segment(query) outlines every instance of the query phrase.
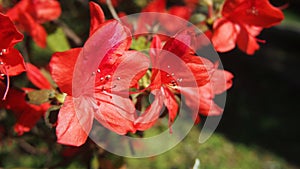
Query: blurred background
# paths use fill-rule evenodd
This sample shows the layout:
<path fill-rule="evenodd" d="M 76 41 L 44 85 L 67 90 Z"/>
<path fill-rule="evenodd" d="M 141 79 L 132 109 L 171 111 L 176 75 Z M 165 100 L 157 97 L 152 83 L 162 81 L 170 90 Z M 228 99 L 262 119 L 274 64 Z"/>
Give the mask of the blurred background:
<path fill-rule="evenodd" d="M 261 44 L 261 49 L 257 51 L 255 55 L 249 56 L 236 49 L 230 52 L 220 54 L 224 68 L 235 74 L 233 86 L 227 93 L 227 101 L 224 113 L 215 134 L 204 144 L 198 144 L 199 126 L 194 127 L 184 141 L 171 150 L 161 155 L 144 159 L 132 159 L 119 157 L 99 149 L 90 141 L 78 148 L 59 145 L 55 143 L 55 131 L 45 125 L 42 119 L 33 130 L 20 137 L 15 135 L 0 135 L 0 167 L 9 168 L 101 168 L 127 168 L 131 169 L 146 168 L 179 169 L 192 168 L 196 159 L 200 160 L 200 169 L 300 169 L 300 129 L 299 125 L 300 113 L 299 107 L 300 95 L 300 57 L 299 53 L 300 49 L 300 1 L 293 1 L 273 0 L 272 3 L 279 6 L 289 3 L 288 8 L 284 9 L 285 19 L 281 25 L 263 31 L 258 38 L 266 40 L 266 44 Z M 60 0 L 64 12 L 59 21 L 61 25 L 66 25 L 73 30 L 84 43 L 88 35 L 89 16 L 88 3 L 83 0 L 65 1 Z M 48 63 L 52 53 L 51 48 L 40 49 L 32 44 L 32 52 L 34 57 L 30 58 L 33 63 L 40 66 L 44 66 Z M 137 12 L 141 9 L 130 1 L 122 3 L 116 10 L 124 11 Z M 12 116 L 3 122 L 4 117 L 0 117 L 1 126 L 11 126 L 15 123 L 13 116 L 7 113 L 6 116 Z M 51 23 L 45 26 L 49 32 L 55 31 L 52 26 L 58 23 Z M 69 39 L 71 46 L 75 47 L 80 45 Z M 102 5 L 107 17 L 109 15 L 107 7 Z M 174 0 L 168 3 L 176 3 Z"/>

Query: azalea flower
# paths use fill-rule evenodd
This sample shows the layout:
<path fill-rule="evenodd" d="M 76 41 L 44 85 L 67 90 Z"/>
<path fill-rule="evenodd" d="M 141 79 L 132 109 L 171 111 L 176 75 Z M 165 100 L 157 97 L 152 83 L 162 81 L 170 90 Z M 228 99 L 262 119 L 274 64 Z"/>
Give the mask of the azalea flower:
<path fill-rule="evenodd" d="M 175 35 L 178 31 L 182 31 L 179 29 L 182 29 L 182 25 L 174 25 L 173 22 L 175 21 L 170 20 L 170 16 L 166 15 L 156 15 L 158 16 L 151 14 L 153 15 L 141 15 L 138 20 L 136 33 L 138 34 L 146 32 L 149 32 L 149 29 L 154 31 L 155 32 L 157 30 L 152 30 L 159 26 L 160 31 L 163 32 L 168 35 Z M 192 9 L 190 7 L 184 6 L 173 6 L 168 9 L 166 9 L 166 0 L 152 0 L 147 6 L 143 8 L 142 12 L 153 12 L 163 14 L 161 13 L 172 15 L 177 17 L 181 19 L 188 20 L 190 19 L 192 13 Z"/>
<path fill-rule="evenodd" d="M 212 42 L 216 50 L 220 52 L 226 52 L 232 50 L 237 45 L 243 51 L 250 55 L 255 54 L 253 53 L 260 48 L 258 42 L 264 42 L 255 37 L 261 32 L 263 28 L 268 28 L 274 26 L 278 24 L 283 20 L 284 16 L 281 10 L 275 7 L 270 4 L 269 0 L 226 0 L 223 6 L 222 11 L 222 17 L 216 20 L 213 25 L 213 29 Z"/>
<path fill-rule="evenodd" d="M 31 104 L 26 101 L 26 92 L 23 90 L 18 90 L 13 88 L 8 91 L 7 97 L 5 101 L 1 102 L 0 107 L 4 108 L 13 112 L 16 118 L 16 122 L 14 126 L 14 130 L 18 135 L 22 135 L 25 132 L 29 132 L 41 118 L 49 108 L 51 104 L 47 103 L 44 103 L 40 105 Z M 5 87 L 5 86 L 1 81 L 0 83 L 1 95 L 3 94 L 2 92 Z M 27 89 L 25 90 L 29 91 L 32 89 Z"/>
<path fill-rule="evenodd" d="M 0 27 L 1 25 L 0 34 L 0 40 L 1 38 L 0 47 L 0 72 L 1 74 L 0 79 L 3 79 L 3 76 L 6 76 L 7 83 L 7 87 L 5 93 L 4 91 L 3 100 L 5 100 L 9 87 L 10 83 L 9 78 L 9 76 L 15 76 L 25 71 L 25 66 L 23 58 L 19 51 L 13 48 L 15 44 L 23 40 L 23 35 L 18 31 L 17 30 L 11 20 L 5 15 L 0 13 Z"/>
<path fill-rule="evenodd" d="M 149 123 L 138 126 L 140 130 L 145 130 L 153 126 L 159 117 L 162 106 L 163 103 L 168 110 L 169 116 L 169 125 L 170 127 L 177 115 L 179 107 L 175 97 L 176 94 L 182 94 L 184 97 L 187 105 L 191 108 L 199 109 L 199 113 L 207 116 L 210 115 L 220 115 L 223 111 L 220 107 L 215 104 L 213 100 L 215 95 L 222 93 L 231 87 L 232 74 L 226 71 L 216 69 L 214 64 L 205 58 L 195 56 L 192 47 L 192 36 L 184 30 L 168 40 L 163 47 L 159 36 L 155 36 L 152 41 L 150 53 L 152 64 L 152 75 L 150 88 L 156 92 L 154 94 L 157 100 L 156 111 L 148 112 L 143 113 L 143 117 L 139 120 L 143 121 L 143 118 L 148 118 Z M 176 60 L 177 56 L 181 61 Z M 198 99 L 200 103 L 196 103 Z"/>
<path fill-rule="evenodd" d="M 17 24 L 20 29 L 28 33 L 33 39 L 37 44 L 38 46 L 42 47 L 46 47 L 46 41 L 47 33 L 43 26 L 40 24 L 57 19 L 60 16 L 61 12 L 61 8 L 59 2 L 56 0 L 22 0 L 19 2 L 14 6 L 10 9 L 8 10 L 6 14 L 10 17 L 11 20 Z"/>
<path fill-rule="evenodd" d="M 77 48 L 64 52 L 58 52 L 53 55 L 50 63 L 51 73 L 52 77 L 59 87 L 61 91 L 68 95 L 65 100 L 63 105 L 59 112 L 56 131 L 58 142 L 64 144 L 78 146 L 82 145 L 86 140 L 91 129 L 94 118 L 105 127 L 119 134 L 123 135 L 129 132 L 135 132 L 134 121 L 136 119 L 134 106 L 131 100 L 122 96 L 122 94 L 115 93 L 112 91 L 121 91 L 127 76 L 136 68 L 147 70 L 148 66 L 147 58 L 141 53 L 133 51 L 127 51 L 131 42 L 129 31 L 116 21 L 102 23 L 104 16 L 102 10 L 97 4 L 90 2 L 91 18 L 91 24 L 90 37 L 83 48 Z M 95 79 L 90 87 L 86 80 L 91 78 L 81 78 L 78 82 L 80 88 L 74 88 L 73 83 L 74 71 L 76 63 L 82 66 L 84 70 L 83 75 L 95 62 L 95 57 L 106 51 L 107 52 L 96 70 L 91 74 Z M 128 71 L 121 72 L 117 78 L 114 75 L 117 68 L 122 67 L 122 65 L 126 67 Z M 77 61 L 80 54 L 84 54 L 87 59 L 84 64 Z M 93 97 L 87 94 L 93 87 Z M 120 85 L 113 83 L 113 81 L 121 83 Z M 113 102 L 113 99 L 117 99 L 117 102 Z M 99 43 L 99 47 L 94 45 Z M 137 80 L 132 81 L 137 83 Z M 122 38 L 124 40 L 119 42 Z M 81 113 L 75 113 L 79 111 Z"/>

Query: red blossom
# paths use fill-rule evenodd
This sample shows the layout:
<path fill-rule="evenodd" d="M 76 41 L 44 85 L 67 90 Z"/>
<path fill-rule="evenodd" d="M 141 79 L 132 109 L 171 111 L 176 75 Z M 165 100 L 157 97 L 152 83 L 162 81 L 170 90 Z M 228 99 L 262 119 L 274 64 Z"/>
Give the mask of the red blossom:
<path fill-rule="evenodd" d="M 7 11 L 7 15 L 10 17 L 12 21 L 16 23 L 21 30 L 23 30 L 29 34 L 37 44 L 41 47 L 46 47 L 46 41 L 47 33 L 46 31 L 41 24 L 45 23 L 45 22 L 57 19 L 60 15 L 61 14 L 61 10 L 59 2 L 56 0 L 22 0 L 19 2 L 13 7 Z"/>
<path fill-rule="evenodd" d="M 220 115 L 223 111 L 219 106 L 215 104 L 213 100 L 216 94 L 221 94 L 229 88 L 231 87 L 232 83 L 231 79 L 233 78 L 232 74 L 226 71 L 221 70 L 217 70 L 215 66 L 208 60 L 194 55 L 192 48 L 192 40 L 190 34 L 184 31 L 183 31 L 168 40 L 162 48 L 161 46 L 161 42 L 158 36 L 154 36 L 151 46 L 150 54 L 153 67 L 151 87 L 153 91 L 154 88 L 159 90 L 154 90 L 157 100 L 163 100 L 163 104 L 161 101 L 159 102 L 167 107 L 169 114 L 169 125 L 173 122 L 177 115 L 178 108 L 178 104 L 174 96 L 175 93 L 181 93 L 184 97 L 187 105 L 191 108 L 199 109 L 199 113 L 206 116 L 211 115 Z M 185 65 L 180 65 L 181 64 L 170 65 L 174 62 L 169 61 L 176 59 L 173 57 L 179 57 Z M 156 112 L 150 112 L 154 113 L 152 121 L 159 117 L 159 113 L 161 106 L 157 106 Z M 145 130 L 155 123 L 150 123 L 148 125 L 144 125 L 138 130 Z M 155 68 L 167 68 L 168 72 L 163 71 Z M 185 71 L 183 70 L 185 66 L 192 72 Z M 195 100 L 199 100 L 199 104 L 194 104 Z M 193 80 L 197 83 L 193 87 Z M 151 113 L 145 112 L 149 115 Z M 197 105 L 200 107 L 195 107 Z"/>
<path fill-rule="evenodd" d="M 175 35 L 182 27 L 183 26 L 174 25 L 174 21 L 170 20 L 170 16 L 167 14 L 175 16 L 181 19 L 188 20 L 190 19 L 192 13 L 192 9 L 190 7 L 186 6 L 172 6 L 171 8 L 167 9 L 166 8 L 166 0 L 153 0 L 141 11 L 144 12 L 148 12 L 163 13 L 167 15 L 143 15 L 138 19 L 138 23 L 137 30 L 136 29 L 137 34 L 138 34 L 150 31 L 147 29 L 152 29 L 159 24 L 160 28 L 159 29 L 164 32 L 168 35 Z"/>
<path fill-rule="evenodd" d="M 222 11 L 222 18 L 217 19 L 214 23 L 213 27 L 214 33 L 213 31 L 212 42 L 216 50 L 220 52 L 226 52 L 232 50 L 237 44 L 240 49 L 250 55 L 259 49 L 258 39 L 255 37 L 260 33 L 263 28 L 268 28 L 274 26 L 278 24 L 283 20 L 284 16 L 280 9 L 275 7 L 270 4 L 269 0 L 226 0 L 223 6 Z"/>
<path fill-rule="evenodd" d="M 25 132 L 31 131 L 29 130 L 34 127 L 38 120 L 40 120 L 42 116 L 43 116 L 50 106 L 50 104 L 46 103 L 39 105 L 29 104 L 31 103 L 26 102 L 26 93 L 23 91 L 12 88 L 8 93 L 7 96 L 6 100 L 1 103 L 1 107 L 3 107 L 8 110 L 11 110 L 14 114 L 17 120 L 15 126 L 14 124 L 14 129 L 17 134 L 18 132 L 18 135 L 22 135 Z M 5 87 L 5 85 L 4 84 L 0 82 L 1 95 L 3 94 L 2 92 Z"/>
<path fill-rule="evenodd" d="M 84 94 L 89 91 L 92 86 L 87 85 L 83 77 L 78 83 L 82 87 L 76 88 L 72 87 L 74 68 L 79 55 L 83 53 L 83 48 L 72 49 L 68 51 L 55 53 L 52 57 L 50 64 L 51 72 L 54 80 L 58 85 L 62 91 L 68 94 L 63 106 L 59 112 L 56 131 L 59 143 L 78 146 L 83 144 L 86 140 L 94 118 L 105 127 L 119 134 L 125 134 L 128 132 L 135 132 L 134 124 L 135 116 L 135 109 L 131 100 L 120 95 L 113 93 L 111 89 L 121 91 L 123 90 L 122 85 L 112 84 L 113 79 L 123 84 L 130 72 L 119 72 L 118 77 L 114 77 L 115 71 L 123 66 L 132 68 L 140 68 L 140 65 L 144 70 L 148 68 L 147 58 L 142 53 L 131 51 L 127 51 L 131 42 L 130 35 L 127 29 L 116 21 L 107 22 L 101 24 L 103 16 L 95 16 L 96 13 L 102 15 L 101 8 L 93 6 L 97 4 L 91 2 L 91 21 L 92 35 L 84 46 L 85 51 L 84 54 L 90 61 L 86 61 L 83 66 L 86 72 L 94 63 L 96 55 L 99 51 L 103 52 L 108 50 L 102 61 L 95 72 L 95 80 L 94 84 L 95 90 L 94 94 L 95 98 L 91 98 Z M 96 107 L 93 111 L 89 108 L 91 104 Z M 82 113 L 75 113 L 84 110 L 84 118 Z M 75 96 L 73 91 L 80 94 Z M 117 99 L 114 103 L 112 98 Z M 95 44 L 102 44 L 96 47 Z M 124 39 L 120 43 L 119 39 Z M 131 69 L 127 71 L 136 70 Z M 147 64 L 142 64 L 144 62 Z"/>
<path fill-rule="evenodd" d="M 7 16 L 0 13 L 0 27 L 1 25 L 0 36 L 1 41 L 0 44 L 0 79 L 2 79 L 6 75 L 7 82 L 7 86 L 6 91 L 3 96 L 3 100 L 5 100 L 8 90 L 10 84 L 9 83 L 9 76 L 15 76 L 25 71 L 25 66 L 23 58 L 19 51 L 13 48 L 15 44 L 23 40 L 23 35 L 19 32 L 16 29 L 14 25 L 11 20 Z"/>

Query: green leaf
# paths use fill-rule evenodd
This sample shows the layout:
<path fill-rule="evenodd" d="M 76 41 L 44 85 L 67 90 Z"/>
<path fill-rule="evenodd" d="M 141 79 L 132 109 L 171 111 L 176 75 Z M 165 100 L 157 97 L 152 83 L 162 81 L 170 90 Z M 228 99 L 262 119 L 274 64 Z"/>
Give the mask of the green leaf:
<path fill-rule="evenodd" d="M 33 90 L 35 91 L 31 91 L 27 93 L 27 96 L 29 100 L 29 103 L 39 105 L 47 102 L 52 98 L 55 96 L 55 91 L 53 90 Z"/>
<path fill-rule="evenodd" d="M 57 30 L 53 33 L 49 35 L 48 34 L 47 41 L 48 46 L 52 51 L 56 52 L 60 52 L 65 51 L 70 49 L 70 46 L 66 37 L 65 34 L 61 28 L 57 28 Z"/>
<path fill-rule="evenodd" d="M 132 39 L 131 49 L 139 51 L 142 51 L 148 49 L 150 46 L 150 42 L 148 42 L 146 38 L 142 36 L 141 36 L 136 39 Z"/>

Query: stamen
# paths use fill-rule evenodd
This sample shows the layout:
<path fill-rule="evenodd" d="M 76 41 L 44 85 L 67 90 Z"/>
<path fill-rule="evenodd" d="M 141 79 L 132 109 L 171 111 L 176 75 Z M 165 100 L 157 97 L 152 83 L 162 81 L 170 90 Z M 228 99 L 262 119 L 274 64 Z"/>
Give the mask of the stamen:
<path fill-rule="evenodd" d="M 176 80 L 179 82 L 183 82 L 181 81 L 184 79 L 180 78 Z"/>
<path fill-rule="evenodd" d="M 2 99 L 3 101 L 6 100 L 7 95 L 9 90 L 10 82 L 10 80 L 8 72 L 5 66 L 4 67 L 5 72 L 6 74 L 7 82 L 6 86 L 7 84 L 6 89 L 4 95 Z"/>
<path fill-rule="evenodd" d="M 258 9 L 254 6 L 252 6 L 250 10 L 249 8 L 247 11 L 247 13 L 257 16 L 258 14 Z"/>
<path fill-rule="evenodd" d="M 108 75 L 105 77 L 108 81 L 111 77 L 111 75 Z"/>

